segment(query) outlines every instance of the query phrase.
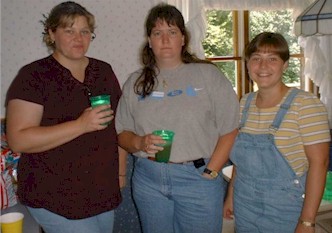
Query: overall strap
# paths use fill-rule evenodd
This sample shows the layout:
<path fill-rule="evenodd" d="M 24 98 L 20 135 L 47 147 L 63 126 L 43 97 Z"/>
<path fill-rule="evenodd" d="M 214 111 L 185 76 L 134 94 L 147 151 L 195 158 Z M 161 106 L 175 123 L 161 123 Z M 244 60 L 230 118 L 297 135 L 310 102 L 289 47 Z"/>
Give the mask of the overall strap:
<path fill-rule="evenodd" d="M 251 92 L 248 96 L 244 107 L 242 111 L 242 116 L 239 128 L 240 130 L 243 127 L 248 117 L 248 113 L 250 105 L 251 102 L 255 94 L 254 92 Z"/>
<path fill-rule="evenodd" d="M 301 90 L 296 88 L 295 87 L 287 97 L 285 101 L 281 104 L 280 108 L 277 113 L 271 126 L 270 125 L 270 129 L 276 132 L 279 128 L 283 119 L 291 105 L 292 102 L 295 97 Z"/>

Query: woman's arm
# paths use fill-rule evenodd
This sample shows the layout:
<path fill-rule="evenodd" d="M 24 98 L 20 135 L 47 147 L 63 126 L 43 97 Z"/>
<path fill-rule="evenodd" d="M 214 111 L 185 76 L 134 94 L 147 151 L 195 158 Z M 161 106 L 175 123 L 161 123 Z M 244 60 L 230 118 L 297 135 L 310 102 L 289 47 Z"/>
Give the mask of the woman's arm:
<path fill-rule="evenodd" d="M 127 151 L 126 151 L 120 147 L 118 147 L 119 159 L 119 183 L 120 189 L 124 188 L 126 186 L 127 172 L 127 159 L 128 155 Z"/>
<path fill-rule="evenodd" d="M 147 134 L 143 136 L 140 136 L 130 131 L 122 131 L 118 136 L 119 144 L 120 146 L 130 153 L 134 153 L 139 151 L 143 151 L 149 154 L 154 154 L 161 150 L 163 150 L 163 147 L 157 146 L 156 145 L 165 143 L 165 141 L 159 136 L 158 136 L 151 134 Z"/>
<path fill-rule="evenodd" d="M 218 172 L 220 171 L 225 164 L 229 159 L 229 155 L 238 132 L 238 128 L 229 133 L 224 135 L 220 137 L 218 141 L 214 151 L 211 157 L 209 162 L 206 167 L 211 170 Z M 210 175 L 203 173 L 204 176 L 208 177 Z"/>
<path fill-rule="evenodd" d="M 10 147 L 14 152 L 35 153 L 46 151 L 54 148 L 70 141 L 85 133 L 104 129 L 108 126 L 100 125 L 113 119 L 112 111 L 106 109 L 111 107 L 106 105 L 94 108 L 95 109 L 90 108 L 86 109 L 78 119 L 59 124 L 52 126 L 40 126 L 43 113 L 43 106 L 38 104 L 18 99 L 14 99 L 9 101 L 7 108 L 6 124 L 7 130 L 8 143 Z M 105 109 L 107 111 L 100 112 L 100 111 Z"/>
<path fill-rule="evenodd" d="M 234 211 L 233 207 L 234 187 L 234 182 L 236 174 L 236 167 L 237 166 L 233 165 L 232 176 L 228 185 L 227 194 L 224 204 L 223 211 L 223 217 L 227 219 L 233 219 Z"/>
<path fill-rule="evenodd" d="M 123 131 L 118 135 L 119 145 L 124 149 L 130 153 L 134 153 L 144 149 L 144 141 L 143 137 L 139 136 L 134 133 L 130 131 Z"/>
<path fill-rule="evenodd" d="M 302 210 L 300 217 L 301 220 L 314 223 L 324 190 L 326 177 L 326 174 L 329 161 L 329 143 L 328 142 L 305 146 L 305 152 L 308 159 L 309 164 L 309 168 L 306 181 L 305 196 L 304 204 Z M 298 224 L 298 225 L 297 229 L 305 227 L 303 224 Z"/>

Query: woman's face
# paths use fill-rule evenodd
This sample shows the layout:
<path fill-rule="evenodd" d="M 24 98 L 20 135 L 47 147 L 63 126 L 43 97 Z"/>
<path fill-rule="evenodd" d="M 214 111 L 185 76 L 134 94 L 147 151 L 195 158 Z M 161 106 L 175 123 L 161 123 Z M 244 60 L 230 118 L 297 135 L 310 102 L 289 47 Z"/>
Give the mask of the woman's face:
<path fill-rule="evenodd" d="M 149 44 L 152 49 L 156 59 L 158 65 L 162 64 L 166 62 L 177 63 L 181 62 L 182 47 L 184 44 L 184 36 L 178 27 L 174 25 L 168 25 L 166 21 L 162 20 L 158 20 L 155 27 L 152 29 L 150 37 L 148 39 Z"/>
<path fill-rule="evenodd" d="M 282 83 L 282 79 L 283 73 L 288 66 L 288 62 L 283 61 L 278 54 L 271 52 L 257 52 L 253 53 L 247 63 L 247 66 L 250 78 L 257 84 L 258 88 L 269 88 L 273 87 Z"/>
<path fill-rule="evenodd" d="M 76 17 L 73 25 L 66 27 L 58 27 L 55 32 L 49 31 L 51 38 L 55 43 L 55 48 L 54 53 L 58 56 L 71 60 L 78 60 L 84 58 L 85 55 L 89 47 L 91 40 L 92 34 L 89 28 L 88 22 L 86 17 L 82 16 Z"/>

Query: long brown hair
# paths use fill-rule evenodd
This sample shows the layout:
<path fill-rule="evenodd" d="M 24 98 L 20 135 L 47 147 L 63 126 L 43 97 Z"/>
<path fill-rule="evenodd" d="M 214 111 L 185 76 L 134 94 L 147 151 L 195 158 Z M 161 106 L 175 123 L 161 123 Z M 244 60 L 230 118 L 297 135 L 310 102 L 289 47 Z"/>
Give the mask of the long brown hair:
<path fill-rule="evenodd" d="M 162 3 L 157 5 L 150 10 L 145 24 L 146 32 L 146 36 L 150 37 L 152 29 L 156 26 L 156 22 L 159 20 L 165 21 L 169 25 L 173 25 L 178 27 L 184 37 L 184 44 L 182 48 L 181 59 L 183 63 L 207 63 L 214 64 L 207 60 L 203 60 L 192 54 L 188 50 L 188 46 L 190 38 L 185 26 L 184 20 L 182 15 L 180 11 L 175 7 L 168 4 Z M 142 52 L 141 56 L 144 67 L 138 79 L 136 80 L 134 88 L 135 93 L 144 97 L 150 95 L 158 83 L 157 76 L 159 72 L 159 68 L 157 66 L 155 56 L 147 41 L 144 46 Z"/>

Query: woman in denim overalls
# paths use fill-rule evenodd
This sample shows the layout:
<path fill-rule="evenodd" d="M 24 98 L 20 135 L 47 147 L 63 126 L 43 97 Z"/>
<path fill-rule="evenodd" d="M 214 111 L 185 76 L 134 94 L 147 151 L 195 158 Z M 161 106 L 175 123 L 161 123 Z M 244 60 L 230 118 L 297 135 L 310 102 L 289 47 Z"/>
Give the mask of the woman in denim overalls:
<path fill-rule="evenodd" d="M 328 162 L 329 129 L 326 111 L 323 105 L 317 98 L 310 94 L 295 88 L 289 88 L 282 81 L 283 72 L 288 67 L 289 52 L 287 42 L 280 34 L 264 32 L 255 37 L 246 50 L 246 59 L 250 78 L 255 81 L 259 89 L 256 93 L 251 93 L 245 96 L 241 103 L 242 113 L 239 132 L 230 157 L 235 166 L 224 208 L 224 216 L 230 219 L 234 209 L 236 233 L 250 232 L 275 233 L 314 232 L 315 218 L 320 202 L 323 193 Z M 288 161 L 285 157 L 299 153 L 296 157 Z M 300 139 L 297 144 L 292 141 L 296 137 Z M 303 161 L 303 170 L 299 169 L 301 163 L 297 161 Z M 305 117 L 310 118 L 309 122 L 303 123 Z M 311 132 L 302 128 L 310 128 Z M 308 105 L 308 99 L 313 102 Z M 282 141 L 277 145 L 276 140 Z"/>

